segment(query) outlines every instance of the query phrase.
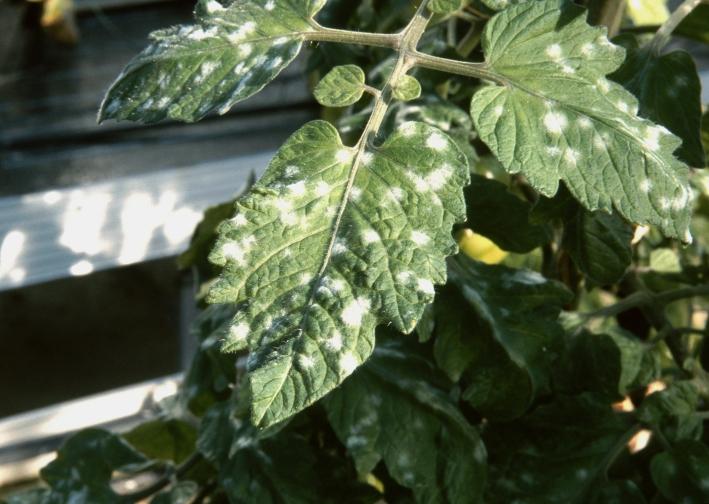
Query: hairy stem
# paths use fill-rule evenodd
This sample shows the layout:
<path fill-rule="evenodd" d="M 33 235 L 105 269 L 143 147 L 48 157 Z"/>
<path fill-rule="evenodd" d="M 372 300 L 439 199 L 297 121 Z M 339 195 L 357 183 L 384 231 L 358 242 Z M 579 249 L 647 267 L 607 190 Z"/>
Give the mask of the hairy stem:
<path fill-rule="evenodd" d="M 584 319 L 589 320 L 595 318 L 604 318 L 614 316 L 633 308 L 644 306 L 663 306 L 672 302 L 683 299 L 698 296 L 709 296 L 709 285 L 703 285 L 701 286 L 691 287 L 679 289 L 658 293 L 653 293 L 645 291 L 639 291 L 614 304 L 595 311 L 581 314 Z"/>
<path fill-rule="evenodd" d="M 195 452 L 190 456 L 181 464 L 177 467 L 174 473 L 170 472 L 162 476 L 153 483 L 146 487 L 133 493 L 122 495 L 123 499 L 128 503 L 133 503 L 138 502 L 151 496 L 170 484 L 174 479 L 178 479 L 183 476 L 198 463 L 203 460 L 202 454 Z"/>
<path fill-rule="evenodd" d="M 669 41 L 672 34 L 677 27 L 703 0 L 685 0 L 671 15 L 659 29 L 650 43 L 650 47 L 655 54 L 659 53 Z"/>
<path fill-rule="evenodd" d="M 451 73 L 464 76 L 488 80 L 504 85 L 509 83 L 505 78 L 490 70 L 485 63 L 467 62 L 446 58 L 439 57 L 415 51 L 411 56 L 415 65 L 430 69 Z"/>
<path fill-rule="evenodd" d="M 313 25 L 317 30 L 304 33 L 305 40 L 344 43 L 383 47 L 398 49 L 402 38 L 402 33 L 391 34 L 364 32 L 337 29 L 325 27 L 313 21 Z"/>

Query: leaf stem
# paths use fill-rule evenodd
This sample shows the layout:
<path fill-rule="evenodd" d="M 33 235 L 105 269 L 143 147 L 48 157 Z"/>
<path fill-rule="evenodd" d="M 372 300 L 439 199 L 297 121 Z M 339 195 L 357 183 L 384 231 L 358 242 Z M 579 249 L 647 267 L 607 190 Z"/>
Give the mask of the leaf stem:
<path fill-rule="evenodd" d="M 178 479 L 183 476 L 198 463 L 203 459 L 199 452 L 195 452 L 179 465 L 174 472 L 169 472 L 165 474 L 148 486 L 135 492 L 123 495 L 122 498 L 128 503 L 133 503 L 138 502 L 150 496 L 159 491 L 171 483 L 174 479 Z"/>
<path fill-rule="evenodd" d="M 415 51 L 411 56 L 415 65 L 430 69 L 452 73 L 459 75 L 492 81 L 501 85 L 506 85 L 510 83 L 503 77 L 490 70 L 486 63 L 466 62 L 447 58 L 439 57 Z"/>
<path fill-rule="evenodd" d="M 658 54 L 665 46 L 668 43 L 673 32 L 679 25 L 703 0 L 685 0 L 670 16 L 661 26 L 656 33 L 649 46 L 654 54 Z"/>
<path fill-rule="evenodd" d="M 581 313 L 581 315 L 584 319 L 589 320 L 595 318 L 605 318 L 614 316 L 633 308 L 642 306 L 665 305 L 678 300 L 699 296 L 709 296 L 709 285 L 702 285 L 657 293 L 653 293 L 646 291 L 637 291 L 626 298 L 614 304 L 592 312 Z"/>
<path fill-rule="evenodd" d="M 365 32 L 337 29 L 325 27 L 314 21 L 312 21 L 315 31 L 304 33 L 304 40 L 357 44 L 362 45 L 385 47 L 398 49 L 402 38 L 402 32 L 391 34 Z"/>

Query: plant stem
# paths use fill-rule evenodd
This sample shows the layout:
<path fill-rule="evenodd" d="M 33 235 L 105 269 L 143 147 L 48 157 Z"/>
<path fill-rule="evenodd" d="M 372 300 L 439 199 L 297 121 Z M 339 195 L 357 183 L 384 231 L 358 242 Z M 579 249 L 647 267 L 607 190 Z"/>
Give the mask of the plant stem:
<path fill-rule="evenodd" d="M 703 0 L 685 0 L 671 15 L 659 29 L 656 33 L 649 46 L 654 54 L 658 54 L 662 49 L 668 43 L 673 32 L 677 27 Z"/>
<path fill-rule="evenodd" d="M 402 33 L 389 34 L 354 31 L 329 28 L 318 24 L 313 21 L 316 30 L 311 32 L 304 32 L 304 40 L 344 43 L 383 47 L 398 49 L 401 41 Z"/>
<path fill-rule="evenodd" d="M 128 503 L 135 503 L 149 497 L 162 489 L 171 483 L 174 479 L 178 479 L 183 476 L 198 463 L 203 459 L 201 453 L 195 452 L 177 467 L 174 473 L 171 472 L 163 475 L 153 483 L 145 488 L 132 493 L 125 494 L 121 497 Z"/>
<path fill-rule="evenodd" d="M 642 306 L 665 305 L 678 300 L 699 296 L 709 296 L 709 285 L 703 285 L 701 286 L 691 287 L 656 293 L 641 291 L 636 292 L 619 302 L 592 312 L 582 313 L 582 317 L 588 320 L 595 318 L 604 318 L 614 316 L 630 309 Z"/>
<path fill-rule="evenodd" d="M 439 57 L 415 51 L 411 56 L 415 65 L 430 69 L 442 71 L 450 73 L 492 81 L 502 85 L 506 85 L 510 83 L 503 77 L 489 70 L 485 63 L 466 62 L 452 59 Z"/>

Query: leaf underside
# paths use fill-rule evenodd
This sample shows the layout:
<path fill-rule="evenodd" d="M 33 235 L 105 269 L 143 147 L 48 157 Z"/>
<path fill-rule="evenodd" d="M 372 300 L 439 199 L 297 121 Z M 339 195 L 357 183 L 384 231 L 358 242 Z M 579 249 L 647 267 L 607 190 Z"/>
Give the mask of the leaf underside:
<path fill-rule="evenodd" d="M 463 188 L 469 179 L 466 159 L 450 138 L 436 128 L 420 123 L 403 123 L 382 145 L 361 151 L 343 145 L 335 128 L 325 121 L 314 121 L 301 128 L 282 146 L 261 181 L 236 204 L 236 216 L 222 224 L 219 239 L 209 259 L 226 268 L 210 291 L 209 302 L 237 304 L 237 313 L 226 336 L 225 350 L 251 349 L 248 366 L 255 424 L 269 425 L 289 417 L 333 389 L 371 354 L 374 344 L 374 328 L 384 322 L 403 332 L 412 332 L 426 304 L 433 299 L 434 285 L 446 282 L 445 257 L 457 251 L 450 228 L 464 217 Z"/>
<path fill-rule="evenodd" d="M 665 235 L 689 242 L 690 193 L 687 180 L 688 168 L 673 156 L 681 141 L 663 127 L 637 116 L 638 101 L 619 84 L 607 80 L 605 76 L 618 68 L 624 60 L 624 50 L 607 41 L 605 28 L 591 27 L 584 20 L 584 9 L 562 0 L 528 1 L 512 6 L 491 19 L 485 27 L 482 43 L 488 68 L 507 84 L 485 86 L 472 97 L 471 112 L 477 132 L 510 173 L 522 173 L 536 189 L 546 196 L 554 195 L 562 179 L 574 196 L 589 210 L 617 211 L 631 222 L 658 226 Z"/>

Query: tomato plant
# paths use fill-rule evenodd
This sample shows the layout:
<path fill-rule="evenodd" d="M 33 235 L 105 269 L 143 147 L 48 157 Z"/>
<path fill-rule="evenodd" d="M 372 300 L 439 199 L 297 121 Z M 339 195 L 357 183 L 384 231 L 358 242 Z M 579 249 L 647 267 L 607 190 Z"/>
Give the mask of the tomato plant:
<path fill-rule="evenodd" d="M 71 437 L 41 474 L 48 486 L 11 498 L 9 502 L 163 503 L 380 502 L 463 503 L 486 502 L 709 502 L 709 452 L 703 430 L 709 396 L 708 302 L 709 178 L 705 173 L 699 76 L 688 52 L 666 49 L 674 33 L 707 41 L 709 14 L 699 0 L 686 0 L 671 15 L 661 1 L 645 10 L 634 1 L 623 24 L 623 1 L 588 1 L 586 7 L 564 0 L 403 0 L 352 2 L 317 0 L 199 0 L 193 24 L 153 32 L 149 46 L 132 61 L 107 92 L 99 119 L 194 122 L 213 112 L 224 113 L 265 87 L 309 45 L 315 99 L 326 108 L 322 119 L 306 123 L 282 145 L 261 178 L 233 203 L 209 210 L 181 264 L 197 268 L 204 283 L 203 311 L 193 327 L 200 346 L 178 396 L 164 404 L 164 416 L 121 435 L 93 428 Z M 116 473 L 157 473 L 155 483 L 128 495 L 110 486 Z M 663 24 L 656 29 L 636 29 L 649 18 Z"/>

